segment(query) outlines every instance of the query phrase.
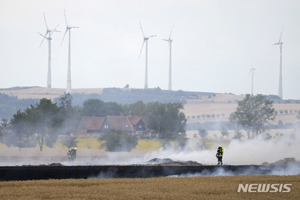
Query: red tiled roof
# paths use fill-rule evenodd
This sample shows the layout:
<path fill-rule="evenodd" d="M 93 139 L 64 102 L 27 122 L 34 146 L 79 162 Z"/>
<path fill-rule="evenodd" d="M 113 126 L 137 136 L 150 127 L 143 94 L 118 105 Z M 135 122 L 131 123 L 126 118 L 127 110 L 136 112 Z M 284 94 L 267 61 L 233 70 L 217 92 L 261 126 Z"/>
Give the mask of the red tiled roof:
<path fill-rule="evenodd" d="M 100 130 L 102 126 L 105 119 L 105 117 L 82 117 L 82 120 L 86 129 L 89 130 Z"/>
<path fill-rule="evenodd" d="M 127 117 L 130 122 L 132 125 L 136 125 L 141 119 L 142 121 L 142 118 L 137 116 L 129 116 Z"/>
<path fill-rule="evenodd" d="M 107 116 L 107 119 L 110 125 L 110 127 L 112 130 L 119 131 L 126 131 L 130 132 L 134 131 L 133 128 L 128 119 L 126 116 Z"/>

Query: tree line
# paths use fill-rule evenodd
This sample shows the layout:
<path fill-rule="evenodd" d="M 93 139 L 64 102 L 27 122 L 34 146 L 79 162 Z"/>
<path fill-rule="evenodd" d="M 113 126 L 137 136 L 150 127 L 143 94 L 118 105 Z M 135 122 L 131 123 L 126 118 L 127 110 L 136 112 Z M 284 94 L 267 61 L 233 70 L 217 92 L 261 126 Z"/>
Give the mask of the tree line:
<path fill-rule="evenodd" d="M 230 115 L 228 123 L 223 124 L 223 127 L 226 125 L 229 125 L 229 128 L 236 130 L 236 134 L 235 134 L 234 138 L 238 139 L 242 137 L 242 134 L 238 131 L 240 128 L 244 129 L 247 133 L 248 139 L 253 139 L 262 134 L 268 129 L 270 128 L 269 122 L 275 120 L 277 113 L 273 105 L 273 101 L 266 96 L 260 94 L 254 95 L 247 94 L 243 100 L 239 101 L 236 110 Z M 207 133 L 206 129 L 202 128 L 204 127 L 199 128 L 198 132 L 200 137 L 202 138 L 206 137 Z M 222 128 L 221 133 L 223 137 L 229 134 L 226 129 Z M 300 115 L 300 111 L 298 117 L 298 119 Z"/>
<path fill-rule="evenodd" d="M 4 143 L 8 146 L 15 146 L 20 148 L 29 147 L 34 147 L 38 145 L 41 151 L 43 150 L 43 146 L 53 147 L 59 135 L 69 136 L 68 140 L 74 142 L 74 136 L 72 135 L 77 129 L 82 116 L 96 116 L 100 117 L 110 115 L 133 115 L 143 117 L 149 129 L 159 134 L 160 138 L 173 140 L 179 137 L 185 138 L 185 131 L 186 119 L 184 113 L 182 112 L 183 106 L 181 103 L 166 103 L 152 102 L 146 104 L 140 101 L 133 104 L 123 105 L 113 102 L 104 102 L 98 99 L 90 99 L 85 101 L 82 106 L 72 106 L 72 97 L 70 94 L 66 94 L 61 97 L 58 103 L 53 103 L 51 100 L 43 98 L 37 103 L 28 107 L 23 111 L 18 110 L 10 121 L 2 120 L 0 126 L 0 141 Z M 69 146 L 66 141 L 64 145 Z"/>
<path fill-rule="evenodd" d="M 183 105 L 180 103 L 165 103 L 153 102 L 145 103 L 141 101 L 131 104 L 122 105 L 115 102 L 104 102 L 98 99 L 90 99 L 85 101 L 82 106 L 72 106 L 72 97 L 69 93 L 60 98 L 59 103 L 54 103 L 48 99 L 41 99 L 36 105 L 32 105 L 23 111 L 18 110 L 9 123 L 7 120 L 2 120 L 0 124 L 0 141 L 9 146 L 16 146 L 20 148 L 26 147 L 30 147 L 38 145 L 42 152 L 44 144 L 50 147 L 56 142 L 58 135 L 63 135 L 70 136 L 69 140 L 74 143 L 74 138 L 71 134 L 76 130 L 82 116 L 96 116 L 101 117 L 109 115 L 127 115 L 143 117 L 149 129 L 159 134 L 159 138 L 167 140 L 177 140 L 180 144 L 184 144 L 186 137 L 185 129 L 187 120 L 183 112 Z M 269 121 L 274 120 L 277 114 L 270 99 L 263 95 L 246 95 L 244 99 L 238 102 L 238 105 L 234 113 L 230 116 L 229 121 L 240 126 L 247 131 L 249 140 L 265 132 L 269 127 Z M 121 141 L 130 141 L 130 143 L 136 145 L 136 138 L 126 137 L 121 133 L 113 133 L 110 138 L 108 136 L 101 138 L 106 140 L 106 145 L 114 145 L 106 148 L 113 151 L 118 146 L 124 142 Z M 205 130 L 199 128 L 199 135 L 202 137 L 206 135 Z M 225 128 L 221 135 L 228 134 Z M 297 117 L 300 119 L 300 112 Z"/>

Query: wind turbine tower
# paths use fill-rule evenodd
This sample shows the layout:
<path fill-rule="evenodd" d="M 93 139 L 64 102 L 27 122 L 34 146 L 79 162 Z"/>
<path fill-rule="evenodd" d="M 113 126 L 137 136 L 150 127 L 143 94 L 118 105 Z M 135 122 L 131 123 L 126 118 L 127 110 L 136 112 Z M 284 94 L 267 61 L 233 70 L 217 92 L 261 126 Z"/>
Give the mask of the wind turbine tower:
<path fill-rule="evenodd" d="M 51 88 L 51 42 L 52 38 L 51 35 L 55 32 L 60 32 L 56 30 L 58 26 L 58 24 L 53 30 L 49 29 L 47 23 L 45 13 L 43 13 L 44 17 L 45 27 L 46 25 L 46 31 L 45 35 L 44 35 L 40 33 L 37 33 L 43 37 L 43 38 L 40 45 L 41 46 L 44 40 L 44 39 L 48 40 L 48 64 L 47 81 L 47 88 Z"/>
<path fill-rule="evenodd" d="M 253 90 L 254 86 L 253 88 L 254 84 L 254 72 L 255 68 L 252 67 L 250 70 L 251 76 L 251 94 L 253 97 Z"/>
<path fill-rule="evenodd" d="M 169 75 L 168 90 L 170 90 L 171 92 L 172 88 L 172 44 L 173 40 L 171 38 L 172 33 L 173 29 L 173 26 L 172 28 L 168 39 L 162 39 L 165 41 L 169 43 Z"/>
<path fill-rule="evenodd" d="M 69 26 L 68 24 L 65 9 L 64 12 L 65 21 L 66 25 L 66 29 L 62 40 L 62 45 L 64 40 L 66 33 L 67 35 L 67 31 L 69 34 L 69 38 L 68 55 L 68 62 L 67 79 L 67 83 L 66 94 L 71 94 L 71 87 L 72 89 L 71 80 L 71 29 L 74 28 L 78 28 L 80 27 L 73 26 Z"/>
<path fill-rule="evenodd" d="M 140 51 L 139 58 L 141 54 L 145 43 L 145 80 L 144 89 L 148 89 L 148 40 L 151 38 L 156 36 L 157 35 L 153 35 L 146 37 L 144 34 L 143 29 L 141 24 L 140 22 L 140 27 L 143 37 L 143 43 Z"/>
<path fill-rule="evenodd" d="M 283 29 L 280 34 L 279 41 L 273 45 L 279 45 L 280 51 L 280 62 L 279 77 L 279 84 L 278 95 L 281 99 L 283 98 L 282 83 L 282 48 L 283 42 L 281 40 L 282 33 Z"/>

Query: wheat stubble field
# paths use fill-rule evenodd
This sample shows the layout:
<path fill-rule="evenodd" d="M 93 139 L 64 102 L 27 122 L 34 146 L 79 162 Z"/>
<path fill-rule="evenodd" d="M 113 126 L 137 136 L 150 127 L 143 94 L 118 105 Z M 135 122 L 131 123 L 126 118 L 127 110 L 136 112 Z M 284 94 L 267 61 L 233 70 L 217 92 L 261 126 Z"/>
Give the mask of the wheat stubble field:
<path fill-rule="evenodd" d="M 141 179 L 137 178 L 131 179 L 82 179 L 52 180 L 24 181 L 0 182 L 0 199 L 89 199 L 176 199 L 220 199 L 224 200 L 235 199 L 270 199 L 274 200 L 285 199 L 300 199 L 300 175 L 296 176 L 227 176 L 205 177 L 191 177 L 179 178 L 171 177 L 151 178 Z M 272 183 L 285 184 L 292 184 L 290 193 L 276 192 L 278 193 L 238 193 L 237 188 L 240 183 L 244 184 L 259 183 L 274 184 Z"/>

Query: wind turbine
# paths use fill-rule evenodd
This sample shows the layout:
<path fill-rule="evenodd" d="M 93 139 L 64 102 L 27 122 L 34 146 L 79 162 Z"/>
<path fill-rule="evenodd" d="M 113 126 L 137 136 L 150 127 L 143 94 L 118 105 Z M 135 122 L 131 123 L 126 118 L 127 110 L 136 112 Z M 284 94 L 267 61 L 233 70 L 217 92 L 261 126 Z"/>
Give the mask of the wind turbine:
<path fill-rule="evenodd" d="M 279 45 L 280 51 L 280 62 L 279 77 L 279 84 L 278 95 L 281 99 L 283 98 L 282 83 L 282 48 L 283 42 L 281 40 L 283 29 L 282 27 L 282 30 L 280 34 L 279 41 L 273 45 Z"/>
<path fill-rule="evenodd" d="M 148 89 L 148 40 L 151 38 L 156 36 L 157 35 L 153 35 L 146 37 L 144 34 L 141 23 L 140 22 L 140 27 L 143 37 L 143 43 L 140 51 L 139 58 L 141 54 L 145 43 L 146 43 L 145 50 L 145 82 L 144 89 Z"/>
<path fill-rule="evenodd" d="M 254 72 L 255 68 L 251 67 L 249 74 L 250 72 L 252 77 L 251 78 L 252 81 L 251 82 L 251 94 L 253 97 L 253 92 L 254 78 Z"/>
<path fill-rule="evenodd" d="M 173 25 L 168 39 L 162 39 L 165 41 L 169 43 L 169 77 L 168 90 L 170 90 L 171 92 L 172 88 L 172 44 L 173 40 L 171 38 L 172 33 L 173 29 L 174 26 Z"/>
<path fill-rule="evenodd" d="M 66 26 L 66 28 L 62 41 L 61 45 L 62 45 L 66 34 L 67 34 L 68 31 L 69 35 L 69 39 L 68 54 L 68 64 L 67 79 L 67 83 L 66 94 L 71 93 L 71 87 L 72 89 L 71 84 L 71 29 L 74 28 L 78 28 L 80 27 L 73 26 L 69 26 L 68 24 L 65 10 L 64 9 L 64 14 Z"/>
<path fill-rule="evenodd" d="M 48 40 L 48 65 L 47 82 L 47 88 L 51 88 L 51 42 L 52 38 L 51 35 L 55 32 L 60 32 L 56 30 L 59 25 L 56 26 L 54 30 L 49 29 L 47 23 L 45 13 L 43 13 L 44 17 L 45 27 L 46 25 L 46 31 L 45 35 L 44 35 L 40 33 L 37 33 L 43 37 L 43 38 L 40 45 L 41 46 L 44 40 L 44 39 Z"/>

